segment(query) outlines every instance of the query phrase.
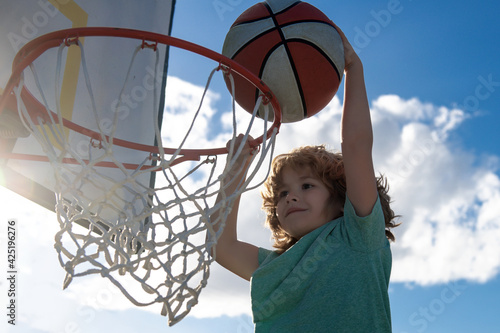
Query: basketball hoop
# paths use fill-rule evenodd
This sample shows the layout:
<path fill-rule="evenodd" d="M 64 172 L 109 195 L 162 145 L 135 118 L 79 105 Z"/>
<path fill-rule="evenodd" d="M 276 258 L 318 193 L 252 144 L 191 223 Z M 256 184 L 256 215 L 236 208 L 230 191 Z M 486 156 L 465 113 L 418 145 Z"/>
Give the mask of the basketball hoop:
<path fill-rule="evenodd" d="M 1 153 L 0 158 L 50 162 L 54 170 L 56 194 L 56 212 L 61 229 L 55 236 L 55 245 L 60 263 L 67 273 L 64 288 L 76 277 L 97 273 L 109 279 L 135 305 L 146 306 L 158 303 L 162 305 L 161 314 L 168 316 L 170 326 L 184 318 L 198 301 L 198 297 L 209 276 L 209 265 L 215 259 L 211 255 L 222 229 L 214 230 L 213 225 L 223 225 L 235 199 L 244 192 L 257 186 L 253 181 L 262 164 L 270 165 L 276 136 L 281 122 L 280 108 L 272 92 L 259 78 L 230 59 L 198 45 L 168 36 L 144 31 L 113 28 L 77 28 L 53 32 L 35 39 L 24 46 L 14 59 L 12 75 L 0 100 L 0 113 L 10 111 L 14 94 L 17 102 L 18 122 L 23 124 L 26 131 L 40 143 L 46 155 L 13 154 Z M 125 104 L 124 98 L 133 78 L 131 71 L 138 56 L 150 56 L 158 66 L 158 49 L 169 45 L 212 60 L 217 64 L 210 74 L 198 108 L 193 113 L 192 119 L 180 143 L 174 147 L 164 147 L 165 140 L 159 124 L 157 111 L 152 112 L 155 146 L 119 138 L 120 120 L 118 109 Z M 233 144 L 228 148 L 186 148 L 186 141 L 194 131 L 213 75 L 220 70 L 233 83 L 233 77 L 243 77 L 262 92 L 244 131 L 244 140 L 239 148 Z M 90 73 L 97 70 L 88 67 L 86 59 L 89 40 L 98 38 L 122 39 L 135 46 L 130 52 L 120 49 L 116 56 L 132 55 L 127 68 L 123 68 L 124 78 L 111 111 L 107 105 L 99 105 L 99 96 L 103 91 L 95 91 Z M 61 104 L 62 76 L 60 72 L 69 48 L 77 48 L 81 57 L 81 80 L 78 84 L 84 88 L 87 98 L 84 104 L 88 111 L 84 125 L 64 116 L 69 113 Z M 247 178 L 238 185 L 238 190 L 215 205 L 215 198 L 228 184 L 221 185 L 221 181 L 231 169 L 249 136 L 258 137 L 249 144 L 256 149 L 251 170 L 239 170 L 247 173 Z M 48 52 L 55 52 L 55 82 L 41 76 L 35 61 Z M 152 77 L 150 105 L 158 111 L 160 86 L 158 78 Z M 233 98 L 232 107 L 233 128 L 229 138 L 238 136 L 236 108 Z M 255 116 L 261 105 L 272 108 L 262 120 Z M 144 180 L 154 173 L 156 180 L 154 187 Z M 84 150 L 74 144 L 76 138 L 87 143 Z M 103 113 L 108 112 L 114 116 L 108 123 L 104 122 Z M 224 165 L 217 164 L 220 154 L 228 156 Z M 218 220 L 211 220 L 211 215 L 220 210 Z M 133 152 L 135 161 L 123 160 Z M 271 126 L 267 119 L 271 113 L 275 116 Z M 17 129 L 11 133 L 25 133 Z M 27 87 L 27 75 L 31 85 Z M 234 97 L 234 83 L 231 88 Z"/>

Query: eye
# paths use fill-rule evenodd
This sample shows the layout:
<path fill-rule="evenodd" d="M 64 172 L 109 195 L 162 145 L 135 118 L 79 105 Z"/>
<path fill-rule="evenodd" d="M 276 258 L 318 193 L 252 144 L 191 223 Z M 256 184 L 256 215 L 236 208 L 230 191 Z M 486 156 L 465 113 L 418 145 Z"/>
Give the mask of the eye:
<path fill-rule="evenodd" d="M 306 183 L 302 185 L 302 189 L 306 190 L 314 187 L 315 186 L 309 183 Z"/>
<path fill-rule="evenodd" d="M 284 190 L 282 191 L 280 191 L 278 195 L 280 199 L 283 198 L 285 198 L 288 194 L 289 192 Z"/>

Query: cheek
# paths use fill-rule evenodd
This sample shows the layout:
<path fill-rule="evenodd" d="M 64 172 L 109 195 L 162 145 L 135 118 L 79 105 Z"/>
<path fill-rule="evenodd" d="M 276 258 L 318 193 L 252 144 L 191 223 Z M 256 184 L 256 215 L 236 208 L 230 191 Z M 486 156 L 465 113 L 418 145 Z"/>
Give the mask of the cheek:
<path fill-rule="evenodd" d="M 279 214 L 276 215 L 277 219 L 277 220 L 281 226 L 282 222 L 281 215 Z"/>
<path fill-rule="evenodd" d="M 282 205 L 278 202 L 277 206 L 276 204 L 276 210 L 275 208 L 276 214 L 276 215 L 278 219 L 280 222 L 281 224 L 281 217 L 283 214 L 283 209 Z"/>
<path fill-rule="evenodd" d="M 286 230 L 287 226 L 286 225 L 285 215 L 286 205 L 282 205 L 278 203 L 278 204 L 276 207 L 276 216 L 280 226 L 284 231 L 288 233 L 288 230 Z"/>

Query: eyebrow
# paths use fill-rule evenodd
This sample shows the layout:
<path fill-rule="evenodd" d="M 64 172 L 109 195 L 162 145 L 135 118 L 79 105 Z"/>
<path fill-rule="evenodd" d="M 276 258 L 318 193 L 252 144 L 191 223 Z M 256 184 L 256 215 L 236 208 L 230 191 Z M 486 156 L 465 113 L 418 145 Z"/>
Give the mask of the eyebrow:
<path fill-rule="evenodd" d="M 308 179 L 320 181 L 319 179 L 310 175 L 305 175 L 307 176 L 303 176 L 299 177 L 299 180 L 302 181 L 308 180 Z M 281 180 L 277 187 L 277 189 L 281 189 L 286 186 L 285 182 L 282 180 Z"/>

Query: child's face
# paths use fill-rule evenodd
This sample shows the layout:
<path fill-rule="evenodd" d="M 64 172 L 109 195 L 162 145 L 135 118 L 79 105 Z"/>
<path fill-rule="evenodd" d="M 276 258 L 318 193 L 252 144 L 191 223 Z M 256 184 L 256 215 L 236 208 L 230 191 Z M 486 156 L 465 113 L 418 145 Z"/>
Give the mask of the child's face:
<path fill-rule="evenodd" d="M 327 188 L 321 180 L 313 176 L 309 167 L 298 171 L 289 167 L 285 167 L 282 171 L 282 185 L 279 189 L 279 200 L 277 206 L 277 216 L 281 226 L 287 233 L 295 238 L 299 239 L 311 231 L 327 223 L 337 217 L 340 216 L 343 208 L 334 202 Z"/>

